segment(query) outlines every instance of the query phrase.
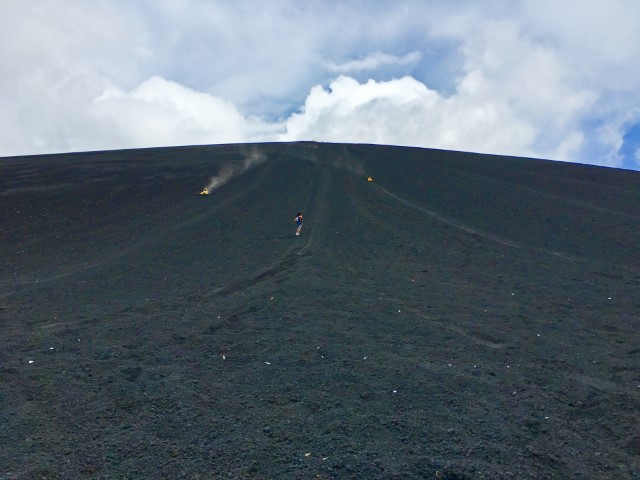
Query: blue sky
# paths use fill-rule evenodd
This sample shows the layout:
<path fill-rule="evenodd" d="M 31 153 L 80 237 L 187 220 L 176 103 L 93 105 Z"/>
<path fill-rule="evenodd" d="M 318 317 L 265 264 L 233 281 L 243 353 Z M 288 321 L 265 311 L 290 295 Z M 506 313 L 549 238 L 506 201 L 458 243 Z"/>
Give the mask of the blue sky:
<path fill-rule="evenodd" d="M 0 129 L 0 156 L 193 144 L 308 140 L 405 145 L 543 158 L 640 170 L 640 26 L 640 4 L 634 0 L 530 0 L 386 1 L 272 0 L 268 2 L 196 0 L 64 0 L 15 1 L 0 3 Z"/>

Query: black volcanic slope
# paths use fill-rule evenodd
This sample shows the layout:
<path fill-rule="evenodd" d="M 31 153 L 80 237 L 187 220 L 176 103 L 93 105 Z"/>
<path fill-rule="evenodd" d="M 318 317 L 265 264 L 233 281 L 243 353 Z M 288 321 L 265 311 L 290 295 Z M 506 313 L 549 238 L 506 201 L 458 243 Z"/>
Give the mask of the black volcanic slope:
<path fill-rule="evenodd" d="M 634 172 L 549 162 L 408 148 L 299 143 L 159 149 L 15 158 L 0 160 L 0 479 L 152 478 L 361 479 L 640 479 L 640 240 L 640 175 Z M 230 178 L 206 196 L 197 193 L 217 175 Z M 294 237 L 296 211 L 305 214 L 302 236 Z"/>

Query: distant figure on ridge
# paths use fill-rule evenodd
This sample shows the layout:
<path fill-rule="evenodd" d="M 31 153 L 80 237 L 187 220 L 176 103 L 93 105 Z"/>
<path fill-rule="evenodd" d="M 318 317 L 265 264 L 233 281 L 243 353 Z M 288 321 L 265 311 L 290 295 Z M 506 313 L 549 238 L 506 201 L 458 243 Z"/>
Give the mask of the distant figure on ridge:
<path fill-rule="evenodd" d="M 294 220 L 297 226 L 296 232 L 296 236 L 299 236 L 300 234 L 303 222 L 303 217 L 301 212 L 298 212 L 297 215 Z"/>

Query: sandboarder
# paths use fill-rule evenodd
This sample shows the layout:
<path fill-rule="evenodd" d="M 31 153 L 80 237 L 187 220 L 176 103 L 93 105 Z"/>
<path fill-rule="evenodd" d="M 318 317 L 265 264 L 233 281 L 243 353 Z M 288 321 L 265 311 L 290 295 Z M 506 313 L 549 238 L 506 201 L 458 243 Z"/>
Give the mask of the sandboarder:
<path fill-rule="evenodd" d="M 295 216 L 294 222 L 296 223 L 297 227 L 295 235 L 298 236 L 300 235 L 301 230 L 303 222 L 303 217 L 301 212 L 298 212 L 296 218 Z"/>

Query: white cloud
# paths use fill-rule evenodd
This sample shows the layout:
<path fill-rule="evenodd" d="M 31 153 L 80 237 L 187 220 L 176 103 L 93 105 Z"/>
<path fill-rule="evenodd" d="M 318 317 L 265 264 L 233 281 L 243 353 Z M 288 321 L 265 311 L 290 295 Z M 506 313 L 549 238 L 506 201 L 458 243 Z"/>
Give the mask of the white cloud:
<path fill-rule="evenodd" d="M 524 33 L 520 25 L 512 21 L 486 22 L 482 29 L 471 32 L 463 47 L 467 76 L 480 73 L 484 82 L 472 92 L 476 100 L 492 104 L 501 104 L 513 116 L 536 127 L 537 135 L 522 153 L 528 152 L 534 156 L 557 159 L 574 159 L 583 143 L 578 141 L 581 136 L 581 120 L 598 99 L 597 93 L 584 87 L 574 77 L 570 68 L 553 48 L 535 42 Z M 460 85 L 464 92 L 465 77 Z"/>
<path fill-rule="evenodd" d="M 537 39 L 542 40 L 557 51 L 567 62 L 586 85 L 628 90 L 635 89 L 640 78 L 640 44 L 637 40 L 638 30 L 640 23 L 640 4 L 634 0 L 612 0 L 605 2 L 597 0 L 578 0 L 559 2 L 552 0 L 526 0 L 522 2 L 523 14 L 517 17 L 522 25 L 530 31 Z"/>
<path fill-rule="evenodd" d="M 393 55 L 380 52 L 375 52 L 361 59 L 350 61 L 339 65 L 329 61 L 328 67 L 332 71 L 342 73 L 359 72 L 369 70 L 374 70 L 384 66 L 395 65 L 404 65 L 417 62 L 422 57 L 420 52 L 415 51 L 402 56 Z"/>
<path fill-rule="evenodd" d="M 529 147 L 535 135 L 535 129 L 530 125 L 514 117 L 506 106 L 480 101 L 474 98 L 474 88 L 484 80 L 471 73 L 464 81 L 460 93 L 450 98 L 445 98 L 410 76 L 385 82 L 368 81 L 362 85 L 350 77 L 341 76 L 330 84 L 329 91 L 317 86 L 312 89 L 301 112 L 292 115 L 286 122 L 286 132 L 279 138 L 286 141 L 309 139 L 338 142 L 373 143 L 421 146 L 437 148 L 479 151 L 498 151 L 505 154 L 521 152 Z"/>
<path fill-rule="evenodd" d="M 169 145 L 223 143 L 239 143 L 259 140 L 267 137 L 277 127 L 266 123 L 254 117 L 244 117 L 232 103 L 204 92 L 197 91 L 159 77 L 154 77 L 145 81 L 128 93 L 115 88 L 108 89 L 94 101 L 90 111 L 93 117 L 101 127 L 116 134 L 124 144 L 134 147 L 165 146 Z"/>

